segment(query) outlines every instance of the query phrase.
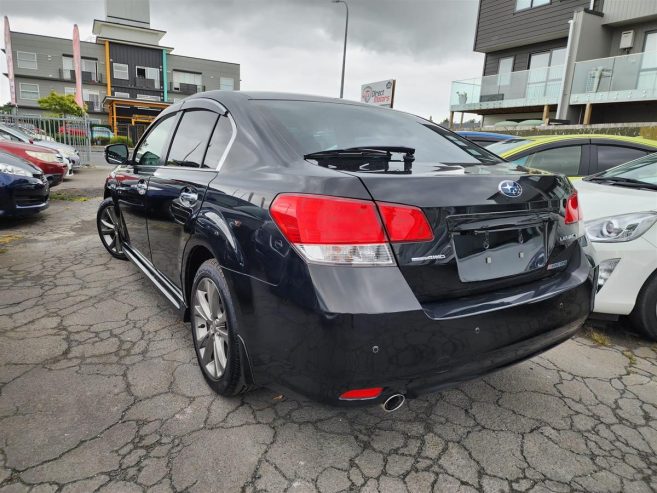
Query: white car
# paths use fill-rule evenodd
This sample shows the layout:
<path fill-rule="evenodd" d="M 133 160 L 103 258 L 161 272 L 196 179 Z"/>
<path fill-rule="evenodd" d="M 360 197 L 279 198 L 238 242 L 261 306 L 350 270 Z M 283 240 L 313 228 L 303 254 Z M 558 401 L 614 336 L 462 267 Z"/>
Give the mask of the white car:
<path fill-rule="evenodd" d="M 657 152 L 584 179 L 575 183 L 588 239 L 593 245 L 599 264 L 599 279 L 594 311 L 598 313 L 617 315 L 629 315 L 634 325 L 650 338 L 657 340 Z"/>
<path fill-rule="evenodd" d="M 63 156 L 65 164 L 67 164 L 68 168 L 67 176 L 72 175 L 72 170 L 81 168 L 81 161 L 79 152 L 72 146 L 52 140 L 44 140 L 43 136 L 31 135 L 20 129 L 15 127 L 0 124 L 0 137 L 9 140 L 30 143 L 55 150 Z"/>

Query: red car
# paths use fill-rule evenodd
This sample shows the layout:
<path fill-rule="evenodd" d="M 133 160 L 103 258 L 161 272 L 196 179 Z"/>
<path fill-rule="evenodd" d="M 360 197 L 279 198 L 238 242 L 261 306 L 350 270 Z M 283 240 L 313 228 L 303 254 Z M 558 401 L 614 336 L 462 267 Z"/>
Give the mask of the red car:
<path fill-rule="evenodd" d="M 52 188 L 62 182 L 67 171 L 67 167 L 63 162 L 62 156 L 55 150 L 35 145 L 20 142 L 0 140 L 0 150 L 4 151 L 22 158 L 28 161 L 42 170 Z"/>

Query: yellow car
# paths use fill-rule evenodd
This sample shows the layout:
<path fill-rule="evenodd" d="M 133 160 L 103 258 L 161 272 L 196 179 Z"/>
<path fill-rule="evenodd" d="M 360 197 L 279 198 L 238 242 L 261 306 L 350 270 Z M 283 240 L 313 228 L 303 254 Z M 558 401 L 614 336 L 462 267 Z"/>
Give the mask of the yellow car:
<path fill-rule="evenodd" d="M 628 137 L 609 135 L 583 135 L 561 135 L 549 136 L 521 137 L 492 144 L 486 149 L 507 160 L 529 168 L 539 169 L 566 175 L 572 178 L 577 178 L 597 173 L 657 151 L 657 141 L 638 137 Z"/>

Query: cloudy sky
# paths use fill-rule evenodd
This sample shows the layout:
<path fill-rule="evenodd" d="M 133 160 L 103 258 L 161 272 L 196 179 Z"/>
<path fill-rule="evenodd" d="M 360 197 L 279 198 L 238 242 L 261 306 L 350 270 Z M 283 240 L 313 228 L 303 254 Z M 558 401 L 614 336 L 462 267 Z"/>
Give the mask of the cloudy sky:
<path fill-rule="evenodd" d="M 161 43 L 175 48 L 174 53 L 241 63 L 242 90 L 267 90 L 339 96 L 345 11 L 344 6 L 327 0 L 151 0 L 151 27 L 167 31 Z M 397 79 L 396 108 L 439 120 L 448 115 L 450 84 L 452 80 L 479 76 L 482 68 L 483 55 L 472 52 L 478 0 L 348 0 L 350 9 L 349 36 L 345 83 L 345 98 L 360 99 L 360 84 L 391 78 Z M 78 24 L 82 40 L 92 41 L 92 23 L 94 18 L 104 19 L 104 0 L 0 0 L 1 13 L 8 16 L 12 30 L 71 38 L 73 22 Z M 0 88 L 0 103 L 9 99 L 7 79 L 3 76 Z M 4 55 L 0 54 L 0 67 L 6 72 Z"/>

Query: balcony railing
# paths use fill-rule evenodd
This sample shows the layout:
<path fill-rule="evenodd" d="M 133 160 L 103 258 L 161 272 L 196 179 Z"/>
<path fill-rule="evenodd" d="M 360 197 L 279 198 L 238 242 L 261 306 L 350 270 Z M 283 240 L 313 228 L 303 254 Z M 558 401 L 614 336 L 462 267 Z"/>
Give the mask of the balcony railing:
<path fill-rule="evenodd" d="M 98 73 L 96 74 L 92 72 L 81 71 L 81 78 L 83 83 L 90 83 L 94 82 L 98 83 L 102 82 L 102 74 Z M 61 79 L 75 81 L 75 71 L 73 70 L 59 68 L 59 74 Z"/>
<path fill-rule="evenodd" d="M 570 104 L 574 105 L 590 103 L 606 103 L 657 100 L 657 51 L 577 62 L 574 73 L 570 99 Z"/>
<path fill-rule="evenodd" d="M 538 106 L 558 103 L 563 74 L 563 66 L 554 66 L 481 77 L 473 79 L 456 81 L 452 82 L 450 105 L 451 111 L 465 112 L 486 109 Z"/>
<path fill-rule="evenodd" d="M 198 92 L 202 92 L 206 89 L 204 85 L 199 85 L 184 83 L 175 83 L 171 82 L 169 86 L 170 91 L 187 95 L 195 94 Z"/>

